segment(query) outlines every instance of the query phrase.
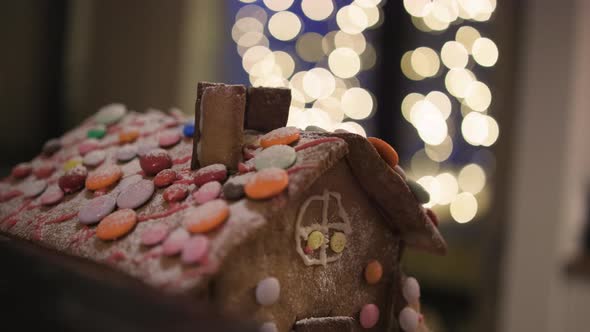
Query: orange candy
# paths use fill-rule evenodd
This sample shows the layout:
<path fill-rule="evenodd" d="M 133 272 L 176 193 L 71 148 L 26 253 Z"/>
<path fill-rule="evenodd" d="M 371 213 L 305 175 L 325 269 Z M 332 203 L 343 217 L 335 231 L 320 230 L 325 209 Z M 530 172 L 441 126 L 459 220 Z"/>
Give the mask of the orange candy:
<path fill-rule="evenodd" d="M 119 134 L 119 141 L 121 144 L 130 143 L 134 142 L 139 136 L 140 132 L 138 130 L 134 129 L 127 129 L 129 130 L 125 130 L 120 133 Z"/>
<path fill-rule="evenodd" d="M 372 285 L 377 283 L 381 280 L 383 273 L 383 269 L 381 264 L 376 260 L 371 260 L 367 265 L 364 272 L 365 279 L 368 284 Z"/>
<path fill-rule="evenodd" d="M 298 140 L 300 136 L 300 130 L 294 127 L 283 127 L 274 130 L 264 135 L 260 139 L 260 145 L 264 148 L 270 147 L 270 146 L 283 144 L 284 145 L 288 145 Z"/>
<path fill-rule="evenodd" d="M 185 215 L 183 222 L 184 225 L 187 230 L 192 233 L 205 233 L 213 230 L 221 225 L 229 217 L 229 207 L 225 201 L 220 199 L 215 199 L 188 211 Z"/>
<path fill-rule="evenodd" d="M 268 168 L 257 172 L 244 187 L 245 192 L 248 197 L 252 199 L 265 199 L 270 198 L 279 194 L 287 188 L 288 184 L 288 174 L 285 170 L 278 168 Z"/>
<path fill-rule="evenodd" d="M 393 169 L 399 162 L 399 157 L 397 153 L 393 147 L 386 142 L 378 138 L 374 137 L 368 137 L 367 139 L 373 146 L 377 151 L 381 157 L 381 158 L 385 160 L 388 165 Z"/>
<path fill-rule="evenodd" d="M 131 209 L 121 209 L 123 210 L 118 210 L 110 214 L 101 220 L 96 230 L 96 234 L 99 239 L 106 240 L 113 240 L 122 237 L 131 231 L 137 223 L 137 216 L 135 211 Z"/>
<path fill-rule="evenodd" d="M 122 172 L 120 168 L 116 165 L 110 165 L 98 169 L 88 175 L 86 179 L 85 185 L 88 190 L 97 190 L 107 188 L 117 183 L 122 176 Z"/>

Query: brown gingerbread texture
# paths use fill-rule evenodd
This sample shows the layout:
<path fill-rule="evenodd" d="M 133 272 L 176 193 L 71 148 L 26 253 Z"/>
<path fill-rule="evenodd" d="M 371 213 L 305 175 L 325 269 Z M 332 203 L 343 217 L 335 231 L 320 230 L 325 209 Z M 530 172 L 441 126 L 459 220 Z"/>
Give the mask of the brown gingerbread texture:
<path fill-rule="evenodd" d="M 436 226 L 401 175 L 385 162 L 367 139 L 356 134 L 309 131 L 282 127 L 269 133 L 245 130 L 239 140 L 242 145 L 240 156 L 227 162 L 236 166 L 216 163 L 192 170 L 193 137 L 186 135 L 190 121 L 182 113 L 153 111 L 139 114 L 111 104 L 49 145 L 50 153 L 41 153 L 31 161 L 15 166 L 11 175 L 0 182 L 0 232 L 100 264 L 106 264 L 151 286 L 173 293 L 186 293 L 215 304 L 225 312 L 256 320 L 264 331 L 417 331 L 424 328 L 423 318 L 419 313 L 419 288 L 401 272 L 400 261 L 404 247 L 408 247 L 443 255 L 446 245 Z M 223 122 L 205 121 L 202 126 L 223 126 Z M 138 136 L 132 140 L 122 133 L 135 132 Z M 210 138 L 199 135 L 201 143 Z M 206 92 L 201 102 L 208 102 Z"/>

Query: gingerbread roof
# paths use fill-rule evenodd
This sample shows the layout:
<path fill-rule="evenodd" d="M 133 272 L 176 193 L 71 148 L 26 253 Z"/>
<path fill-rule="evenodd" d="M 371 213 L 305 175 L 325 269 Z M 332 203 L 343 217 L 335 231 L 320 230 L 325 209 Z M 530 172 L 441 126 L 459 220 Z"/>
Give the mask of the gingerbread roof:
<path fill-rule="evenodd" d="M 191 156 L 193 147 L 191 125 L 180 112 L 163 113 L 155 110 L 143 114 L 125 111 L 121 105 L 111 105 L 60 138 L 46 143 L 42 153 L 30 162 L 17 165 L 10 176 L 0 182 L 0 231 L 75 255 L 110 264 L 151 284 L 177 291 L 196 287 L 215 273 L 230 250 L 244 242 L 292 200 L 300 196 L 326 171 L 345 158 L 365 191 L 381 208 L 392 229 L 400 233 L 408 244 L 436 253 L 444 253 L 446 247 L 441 236 L 402 178 L 385 163 L 367 140 L 358 135 L 343 133 L 300 132 L 298 141 L 292 144 L 296 157 L 295 162 L 287 168 L 288 186 L 285 191 L 269 199 L 253 200 L 239 193 L 230 200 L 231 191 L 207 184 L 226 169 L 220 165 L 209 166 L 200 170 L 191 170 Z M 198 207 L 200 200 L 214 199 L 216 204 L 228 207 L 228 219 L 207 232 L 207 236 L 196 239 L 191 244 L 201 256 L 177 255 L 187 243 L 189 236 L 184 218 L 189 213 L 201 219 L 217 213 L 210 201 Z M 254 167 L 253 157 L 262 150 L 259 146 L 261 133 L 245 131 L 244 140 L 244 162 L 235 173 L 219 178 L 221 182 L 243 185 Z M 122 212 L 107 225 L 103 217 L 117 208 Z M 166 174 L 154 176 L 159 170 L 171 168 L 176 175 L 166 182 Z M 80 176 L 85 182 L 79 185 Z"/>

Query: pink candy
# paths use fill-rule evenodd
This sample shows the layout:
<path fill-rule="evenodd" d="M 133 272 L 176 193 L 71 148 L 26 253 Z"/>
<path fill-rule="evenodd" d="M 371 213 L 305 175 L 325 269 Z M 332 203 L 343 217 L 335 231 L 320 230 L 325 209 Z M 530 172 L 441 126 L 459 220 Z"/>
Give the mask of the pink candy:
<path fill-rule="evenodd" d="M 164 240 L 168 236 L 169 230 L 168 226 L 162 223 L 160 223 L 152 226 L 145 230 L 141 235 L 141 243 L 146 246 L 152 246 L 158 244 Z"/>
<path fill-rule="evenodd" d="M 220 183 L 216 181 L 212 181 L 205 184 L 196 191 L 192 195 L 196 203 L 203 204 L 216 198 L 220 195 L 222 187 Z"/>
<path fill-rule="evenodd" d="M 158 140 L 159 146 L 163 148 L 167 148 L 171 147 L 175 145 L 179 142 L 181 138 L 180 133 L 176 130 L 168 130 L 159 134 Z"/>
<path fill-rule="evenodd" d="M 183 200 L 187 197 L 188 193 L 188 186 L 183 184 L 173 184 L 173 185 L 164 190 L 163 197 L 167 202 L 178 202 Z"/>
<path fill-rule="evenodd" d="M 122 209 L 126 208 L 133 209 L 140 207 L 144 204 L 150 199 L 153 194 L 155 189 L 152 181 L 148 180 L 141 180 L 137 182 L 129 185 L 123 190 L 121 192 L 117 198 L 116 202 L 118 207 Z"/>
<path fill-rule="evenodd" d="M 402 309 L 399 315 L 399 324 L 403 331 L 408 332 L 414 332 L 417 330 L 419 323 L 419 315 L 415 310 L 410 307 L 406 307 Z"/>
<path fill-rule="evenodd" d="M 217 181 L 221 182 L 225 180 L 227 176 L 227 169 L 225 165 L 221 164 L 214 164 L 202 168 L 198 170 L 195 174 L 194 178 L 194 182 L 197 186 L 201 186 L 206 183 L 212 181 Z"/>
<path fill-rule="evenodd" d="M 367 304 L 361 309 L 360 316 L 360 323 L 363 328 L 368 329 L 374 327 L 377 323 L 379 319 L 379 308 L 374 304 Z"/>
<path fill-rule="evenodd" d="M 52 186 L 44 192 L 42 196 L 40 198 L 40 203 L 43 205 L 53 205 L 58 203 L 62 200 L 64 196 L 64 192 L 57 186 Z"/>
<path fill-rule="evenodd" d="M 190 238 L 190 234 L 183 228 L 178 228 L 168 235 L 163 244 L 163 254 L 167 256 L 171 256 L 175 255 L 179 253 L 183 250 L 185 244 Z"/>
<path fill-rule="evenodd" d="M 30 163 L 20 163 L 15 166 L 12 170 L 12 176 L 19 179 L 24 178 L 30 175 L 32 171 L 32 167 Z"/>
<path fill-rule="evenodd" d="M 203 262 L 206 257 L 208 251 L 209 245 L 209 241 L 207 237 L 203 235 L 195 235 L 187 241 L 184 244 L 181 255 L 181 259 L 183 263 L 188 264 L 193 264 Z"/>
<path fill-rule="evenodd" d="M 94 139 L 88 139 L 84 141 L 78 146 L 79 153 L 84 156 L 86 154 L 90 152 L 99 148 L 100 144 L 98 140 Z"/>

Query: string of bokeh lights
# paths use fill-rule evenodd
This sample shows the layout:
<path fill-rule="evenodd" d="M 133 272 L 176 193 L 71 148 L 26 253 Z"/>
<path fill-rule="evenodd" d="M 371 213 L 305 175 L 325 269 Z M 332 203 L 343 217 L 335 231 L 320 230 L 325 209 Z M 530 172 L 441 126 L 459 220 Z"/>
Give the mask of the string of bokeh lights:
<path fill-rule="evenodd" d="M 412 22 L 418 30 L 429 33 L 439 33 L 452 27 L 457 28 L 455 39 L 444 42 L 439 52 L 432 48 L 424 46 L 406 52 L 401 58 L 401 68 L 404 75 L 412 81 L 420 81 L 443 76 L 445 91 L 433 91 L 423 94 L 413 92 L 404 97 L 401 106 L 403 117 L 413 125 L 424 144 L 424 148 L 415 153 L 408 168 L 410 173 L 430 194 L 431 199 L 425 206 L 434 208 L 439 212 L 451 216 L 457 223 L 466 223 L 472 220 L 486 208 L 486 170 L 477 163 L 471 163 L 457 167 L 448 162 L 457 139 L 463 139 L 467 144 L 477 147 L 488 148 L 498 140 L 499 130 L 497 122 L 489 113 L 492 97 L 491 89 L 483 82 L 479 81 L 473 71 L 476 66 L 493 67 L 498 60 L 498 48 L 492 40 L 482 36 L 478 30 L 468 24 L 472 22 L 485 22 L 490 19 L 496 7 L 496 0 L 403 0 L 404 8 L 411 17 Z M 452 103 L 449 96 L 454 97 L 460 106 L 461 117 L 451 117 Z M 453 135 L 455 127 L 462 135 Z"/>
<path fill-rule="evenodd" d="M 304 129 L 308 126 L 317 126 L 330 131 L 341 129 L 367 136 L 365 130 L 357 121 L 366 119 L 372 115 L 376 108 L 376 101 L 372 93 L 367 89 L 362 87 L 358 77 L 359 73 L 370 70 L 376 64 L 376 51 L 364 34 L 365 30 L 377 28 L 382 22 L 381 0 L 355 0 L 339 8 L 334 0 L 238 0 L 244 4 L 236 14 L 236 20 L 232 28 L 232 37 L 237 45 L 237 51 L 242 58 L 242 66 L 249 76 L 250 83 L 254 86 L 279 87 L 289 87 L 292 92 L 292 101 L 289 116 L 288 125 Z M 306 31 L 306 24 L 310 26 L 318 22 L 326 22 L 331 29 L 324 34 L 313 31 Z M 282 43 L 274 51 L 271 46 L 273 39 Z M 295 44 L 291 49 L 288 44 Z"/>

